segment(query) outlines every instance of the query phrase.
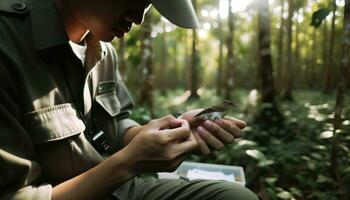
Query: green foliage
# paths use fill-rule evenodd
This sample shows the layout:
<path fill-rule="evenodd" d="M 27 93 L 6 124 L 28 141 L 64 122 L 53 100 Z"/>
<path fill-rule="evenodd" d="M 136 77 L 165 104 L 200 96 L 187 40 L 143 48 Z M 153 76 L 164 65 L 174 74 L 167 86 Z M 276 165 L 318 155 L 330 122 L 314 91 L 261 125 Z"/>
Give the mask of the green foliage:
<path fill-rule="evenodd" d="M 195 155 L 190 157 L 191 161 L 244 166 L 247 182 L 247 186 L 257 192 L 265 190 L 270 199 L 325 199 L 336 200 L 335 193 L 335 184 L 329 174 L 331 137 L 322 137 L 324 131 L 332 131 L 332 125 L 334 105 L 334 95 L 324 96 L 320 92 L 306 91 L 299 91 L 294 94 L 297 103 L 282 103 L 281 109 L 286 119 L 282 122 L 268 127 L 263 124 L 255 123 L 254 118 L 255 112 L 258 108 L 250 104 L 247 91 L 237 90 L 234 97 L 240 108 L 239 113 L 231 113 L 230 115 L 246 120 L 248 125 L 243 132 L 243 137 L 221 151 L 213 152 L 205 157 Z M 169 91 L 166 96 L 161 96 L 156 92 L 156 102 L 157 108 L 156 113 L 160 116 L 177 111 L 181 112 L 215 103 L 219 101 L 213 90 L 203 89 L 200 92 L 201 100 L 174 104 L 179 97 L 184 95 L 182 90 Z M 341 145 L 339 147 L 339 171 L 348 192 L 350 188 L 350 149 L 350 119 L 350 102 L 346 102 L 346 110 L 340 136 Z M 140 108 L 136 110 L 138 118 L 147 118 L 141 116 L 147 113 Z"/>
<path fill-rule="evenodd" d="M 292 43 L 294 71 L 294 88 L 309 90 L 294 92 L 295 103 L 283 103 L 279 105 L 283 118 L 276 115 L 271 104 L 257 104 L 256 100 L 250 98 L 247 90 L 236 90 L 236 88 L 250 89 L 258 87 L 259 83 L 257 66 L 259 66 L 256 9 L 250 9 L 234 12 L 234 54 L 235 70 L 234 85 L 235 89 L 233 99 L 240 108 L 239 112 L 234 112 L 230 115 L 246 120 L 248 124 L 241 139 L 228 146 L 222 151 L 213 153 L 206 157 L 192 156 L 190 160 L 203 162 L 245 166 L 248 187 L 258 193 L 265 191 L 270 200 L 285 199 L 336 199 L 336 186 L 329 174 L 331 141 L 333 137 L 334 100 L 335 94 L 323 95 L 319 92 L 310 90 L 320 90 L 324 83 L 325 67 L 330 37 L 330 21 L 327 17 L 330 12 L 327 8 L 316 9 L 329 6 L 329 1 L 323 0 L 315 1 L 296 0 L 292 31 L 293 35 Z M 160 85 L 165 86 L 168 92 L 164 96 L 158 91 L 154 91 L 155 103 L 154 113 L 158 118 L 171 113 L 181 112 L 217 103 L 222 100 L 214 90 L 202 88 L 214 88 L 217 82 L 219 41 L 226 42 L 228 35 L 227 18 L 211 17 L 212 11 L 218 8 L 219 1 L 201 0 L 198 4 L 199 19 L 203 25 L 198 31 L 198 51 L 201 61 L 201 68 L 199 72 L 201 89 L 198 92 L 201 97 L 199 101 L 185 101 L 189 94 L 182 90 L 189 87 L 191 73 L 189 69 L 191 53 L 191 30 L 186 30 L 170 26 L 170 31 L 165 32 L 167 49 L 165 67 L 161 62 L 163 54 L 162 43 L 163 30 L 162 26 L 164 22 L 156 15 L 153 27 L 153 45 L 155 88 L 159 90 Z M 286 73 L 283 62 L 281 66 L 276 66 L 277 58 L 281 57 L 285 60 L 285 50 L 278 52 L 279 33 L 284 30 L 282 44 L 285 45 L 286 23 L 280 23 L 286 19 L 288 14 L 287 1 L 285 0 L 285 8 L 281 18 L 281 1 L 270 1 L 269 9 L 271 21 L 271 50 L 274 66 L 274 76 L 277 92 L 281 92 L 284 86 L 283 77 L 279 77 L 277 72 Z M 127 84 L 133 95 L 137 96 L 142 74 L 142 66 L 140 66 L 140 31 L 136 28 L 127 37 Z M 342 128 L 339 132 L 340 143 L 339 147 L 339 172 L 344 182 L 346 191 L 350 191 L 350 135 L 350 102 L 345 103 Z M 337 81 L 341 59 L 341 52 L 340 43 L 335 42 L 334 55 L 332 68 L 333 78 L 333 88 Z M 342 30 L 342 15 L 343 7 L 340 0 L 336 13 L 337 19 L 335 26 L 335 38 L 340 38 Z M 150 120 L 149 111 L 144 108 L 136 108 L 132 117 L 141 123 L 145 123 Z M 256 115 L 263 112 L 265 118 L 271 118 L 271 125 L 256 120 Z M 227 49 L 224 44 L 223 51 L 223 58 L 224 68 L 227 61 Z M 233 1 L 237 6 L 243 1 Z M 218 30 L 218 20 L 223 26 Z M 210 28 L 205 28 L 204 23 L 210 24 Z M 314 29 L 318 27 L 324 22 L 322 29 Z M 206 9 L 207 15 L 203 14 Z"/>
<path fill-rule="evenodd" d="M 145 124 L 151 120 L 151 114 L 149 110 L 145 108 L 141 107 L 137 107 L 139 108 L 134 109 L 134 111 L 131 117 L 130 118 L 136 121 L 141 124 Z"/>
<path fill-rule="evenodd" d="M 316 28 L 318 28 L 322 23 L 325 18 L 329 15 L 331 11 L 329 9 L 325 8 L 322 8 L 318 10 L 313 13 L 312 18 L 311 25 L 315 27 Z"/>

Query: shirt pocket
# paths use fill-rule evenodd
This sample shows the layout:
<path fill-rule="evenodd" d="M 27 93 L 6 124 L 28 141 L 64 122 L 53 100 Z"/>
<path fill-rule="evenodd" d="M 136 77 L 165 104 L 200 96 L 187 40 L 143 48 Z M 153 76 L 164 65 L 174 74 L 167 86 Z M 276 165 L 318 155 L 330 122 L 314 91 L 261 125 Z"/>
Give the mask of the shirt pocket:
<path fill-rule="evenodd" d="M 120 112 L 121 106 L 119 101 L 117 95 L 116 91 L 110 91 L 96 96 L 95 98 L 97 103 L 103 107 L 106 112 L 111 116 L 114 117 Z"/>
<path fill-rule="evenodd" d="M 31 112 L 25 114 L 24 119 L 24 126 L 28 131 L 33 141 L 33 143 L 38 144 L 64 139 L 81 133 L 85 130 L 85 126 L 81 119 L 79 119 L 77 113 L 71 104 L 67 103 L 45 108 Z"/>

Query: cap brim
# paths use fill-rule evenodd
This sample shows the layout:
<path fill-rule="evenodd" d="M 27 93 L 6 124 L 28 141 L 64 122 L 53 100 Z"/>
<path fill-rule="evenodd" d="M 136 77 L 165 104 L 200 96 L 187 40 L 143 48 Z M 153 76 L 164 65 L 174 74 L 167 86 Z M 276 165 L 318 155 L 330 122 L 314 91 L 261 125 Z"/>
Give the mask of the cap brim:
<path fill-rule="evenodd" d="M 171 22 L 178 26 L 185 28 L 195 28 L 199 27 L 199 23 L 192 4 L 190 0 L 151 0 L 152 4 L 156 9 L 159 13 Z"/>

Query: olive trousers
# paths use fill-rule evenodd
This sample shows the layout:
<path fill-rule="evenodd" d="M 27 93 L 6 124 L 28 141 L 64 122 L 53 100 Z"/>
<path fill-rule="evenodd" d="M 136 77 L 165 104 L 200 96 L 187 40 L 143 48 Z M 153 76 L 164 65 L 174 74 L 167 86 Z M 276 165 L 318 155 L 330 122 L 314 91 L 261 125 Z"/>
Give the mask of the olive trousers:
<path fill-rule="evenodd" d="M 190 181 L 179 179 L 157 179 L 153 177 L 148 178 L 134 178 L 123 185 L 112 194 L 119 200 L 258 200 L 256 195 L 248 189 L 238 184 L 225 181 L 201 180 L 196 180 Z"/>

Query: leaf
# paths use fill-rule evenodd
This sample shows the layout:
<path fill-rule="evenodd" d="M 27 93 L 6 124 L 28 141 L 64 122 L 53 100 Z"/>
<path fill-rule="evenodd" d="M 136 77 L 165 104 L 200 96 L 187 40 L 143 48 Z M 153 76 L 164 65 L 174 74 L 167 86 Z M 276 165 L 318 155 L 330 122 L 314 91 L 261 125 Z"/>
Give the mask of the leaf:
<path fill-rule="evenodd" d="M 271 188 L 267 188 L 268 194 L 271 200 L 277 200 L 276 192 Z"/>
<path fill-rule="evenodd" d="M 261 167 L 264 167 L 269 166 L 275 163 L 273 160 L 263 160 L 259 161 L 257 165 Z"/>
<path fill-rule="evenodd" d="M 322 191 L 314 191 L 308 196 L 308 200 L 309 198 L 312 199 L 328 199 L 327 197 L 327 193 Z"/>
<path fill-rule="evenodd" d="M 293 187 L 289 188 L 292 194 L 297 196 L 302 197 L 302 191 L 297 188 Z"/>
<path fill-rule="evenodd" d="M 271 200 L 277 200 L 276 192 L 271 188 L 267 188 L 267 192 Z"/>
<path fill-rule="evenodd" d="M 316 168 L 315 162 L 312 160 L 311 160 L 307 162 L 307 165 L 310 170 L 315 170 Z"/>
<path fill-rule="evenodd" d="M 306 156 L 302 156 L 301 158 L 306 161 L 310 161 L 312 159 L 310 157 Z"/>
<path fill-rule="evenodd" d="M 333 132 L 331 131 L 325 131 L 320 134 L 319 138 L 324 139 L 325 139 L 333 137 Z"/>
<path fill-rule="evenodd" d="M 217 159 L 216 159 L 218 163 L 224 163 L 228 160 L 230 156 L 225 153 L 222 153 L 221 151 L 221 153 L 217 155 Z"/>
<path fill-rule="evenodd" d="M 250 156 L 258 160 L 266 160 L 266 157 L 261 151 L 257 150 L 253 150 L 249 149 L 250 150 L 246 150 L 246 153 Z"/>
<path fill-rule="evenodd" d="M 333 182 L 332 179 L 329 178 L 323 175 L 318 175 L 316 182 L 319 183 L 328 183 L 326 182 L 332 183 Z"/>
<path fill-rule="evenodd" d="M 320 150 L 326 150 L 326 147 L 323 145 L 316 145 L 312 147 L 315 149 Z"/>
<path fill-rule="evenodd" d="M 348 167 L 347 167 L 342 171 L 345 173 L 350 173 L 350 166 Z"/>
<path fill-rule="evenodd" d="M 314 12 L 312 16 L 312 20 L 311 25 L 315 27 L 316 28 L 318 28 L 322 23 L 324 19 L 328 16 L 331 11 L 329 9 L 325 8 L 322 8 Z"/>
<path fill-rule="evenodd" d="M 321 160 L 323 158 L 321 154 L 317 153 L 311 153 L 311 157 L 315 159 Z"/>
<path fill-rule="evenodd" d="M 279 192 L 277 195 L 279 198 L 284 199 L 292 199 L 293 197 L 293 196 L 290 192 L 284 191 L 283 192 Z"/>
<path fill-rule="evenodd" d="M 342 125 L 349 126 L 350 124 L 350 120 L 346 120 L 342 122 Z"/>
<path fill-rule="evenodd" d="M 267 177 L 269 178 L 265 178 L 265 181 L 268 185 L 273 186 L 276 181 L 277 181 L 277 177 Z"/>
<path fill-rule="evenodd" d="M 250 140 L 246 140 L 242 139 L 236 143 L 238 144 L 236 145 L 243 146 L 255 146 L 258 144 L 255 142 Z"/>
<path fill-rule="evenodd" d="M 350 149 L 345 145 L 344 144 L 340 144 L 339 146 L 341 150 L 342 149 L 344 152 L 349 153 L 350 153 Z"/>

